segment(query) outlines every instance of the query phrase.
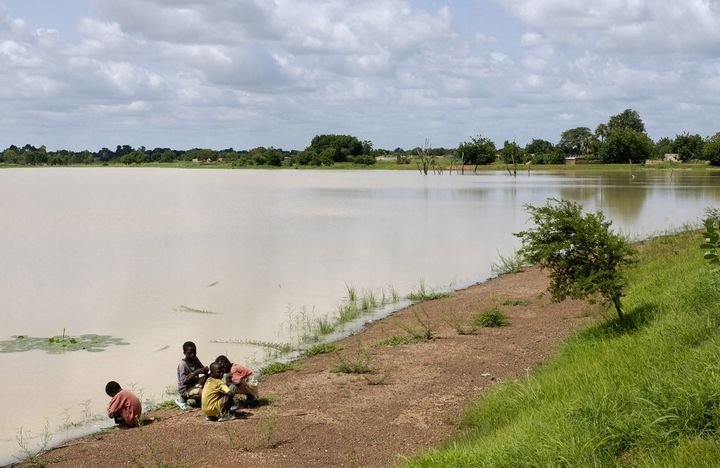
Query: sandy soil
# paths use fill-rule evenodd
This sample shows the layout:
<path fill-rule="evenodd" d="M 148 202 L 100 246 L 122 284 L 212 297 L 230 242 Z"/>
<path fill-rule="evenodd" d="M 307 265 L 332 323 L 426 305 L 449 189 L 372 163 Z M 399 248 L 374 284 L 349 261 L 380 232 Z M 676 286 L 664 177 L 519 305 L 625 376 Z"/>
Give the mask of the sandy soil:
<path fill-rule="evenodd" d="M 574 300 L 552 305 L 546 292 L 547 278 L 537 270 L 503 276 L 458 292 L 451 297 L 415 305 L 369 325 L 362 333 L 340 341 L 345 359 L 353 360 L 359 347 L 365 349 L 375 372 L 367 375 L 334 373 L 330 370 L 339 363 L 336 355 L 321 355 L 303 360 L 298 370 L 268 376 L 261 381 L 261 394 L 272 398 L 271 404 L 243 411 L 239 420 L 216 423 L 206 421 L 201 410 L 164 409 L 150 413 L 155 421 L 139 429 L 119 430 L 83 437 L 43 455 L 44 460 L 58 466 L 272 466 L 295 467 L 318 466 L 392 466 L 407 456 L 442 443 L 456 431 L 463 407 L 500 381 L 525 375 L 555 350 L 562 338 L 588 319 L 589 305 Z M 459 335 L 447 320 L 449 313 L 462 323 L 469 324 L 471 315 L 497 304 L 509 316 L 509 325 L 501 328 L 483 328 L 470 335 Z M 374 346 L 388 337 L 407 335 L 402 326 L 419 327 L 416 314 L 420 317 L 427 315 L 432 323 L 434 338 L 427 342 L 397 346 Z M 527 301 L 527 305 L 500 305 L 507 300 Z"/>

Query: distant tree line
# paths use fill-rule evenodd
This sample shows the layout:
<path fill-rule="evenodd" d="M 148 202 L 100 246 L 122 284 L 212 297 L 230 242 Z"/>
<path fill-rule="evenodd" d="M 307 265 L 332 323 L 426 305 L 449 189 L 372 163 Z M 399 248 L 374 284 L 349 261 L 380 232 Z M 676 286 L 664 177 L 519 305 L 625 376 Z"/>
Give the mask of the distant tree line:
<path fill-rule="evenodd" d="M 664 137 L 654 142 L 647 136 L 644 124 L 637 111 L 627 108 L 622 113 L 611 116 L 607 123 L 600 123 L 593 132 L 587 127 L 577 127 L 563 131 L 557 144 L 541 139 L 533 139 L 523 148 L 513 141 L 505 141 L 499 149 L 491 139 L 479 135 L 459 144 L 458 148 L 442 148 L 418 147 L 407 150 L 399 147 L 392 150 L 376 149 L 370 141 L 361 141 L 356 136 L 331 134 L 316 135 L 304 150 L 287 150 L 271 147 L 259 147 L 248 150 L 195 148 L 188 150 L 176 150 L 169 148 L 147 149 L 143 146 L 118 145 L 114 150 L 103 148 L 95 152 L 86 150 L 76 152 L 67 150 L 47 151 L 45 146 L 35 147 L 28 144 L 22 147 L 12 145 L 0 153 L 0 164 L 13 165 L 34 165 L 133 164 L 186 162 L 209 163 L 227 163 L 237 167 L 264 166 L 331 166 L 337 163 L 349 163 L 366 166 L 375 164 L 378 157 L 393 160 L 400 164 L 409 164 L 421 156 L 442 157 L 467 165 L 483 165 L 499 162 L 510 164 L 526 163 L 539 164 L 560 164 L 570 155 L 605 163 L 635 163 L 650 159 L 663 159 L 665 154 L 676 154 L 681 161 L 707 161 L 711 164 L 720 166 L 720 131 L 711 137 L 704 138 L 698 134 L 682 133 L 673 138 Z"/>
<path fill-rule="evenodd" d="M 522 149 L 515 142 L 505 141 L 502 147 L 497 149 L 492 141 L 479 135 L 459 145 L 458 151 L 466 164 L 487 164 L 497 161 L 508 163 L 517 162 L 530 162 L 534 164 L 553 164 L 562 163 L 567 156 L 579 156 L 604 163 L 635 163 L 650 159 L 663 159 L 666 154 L 677 154 L 680 161 L 707 161 L 714 165 L 720 165 L 720 131 L 711 137 L 704 138 L 697 134 L 681 133 L 674 138 L 664 137 L 654 142 L 646 135 L 644 123 L 636 110 L 627 109 L 621 113 L 610 117 L 607 123 L 600 123 L 593 132 L 587 127 L 575 127 L 562 132 L 560 139 L 555 145 L 548 141 L 535 138 Z"/>

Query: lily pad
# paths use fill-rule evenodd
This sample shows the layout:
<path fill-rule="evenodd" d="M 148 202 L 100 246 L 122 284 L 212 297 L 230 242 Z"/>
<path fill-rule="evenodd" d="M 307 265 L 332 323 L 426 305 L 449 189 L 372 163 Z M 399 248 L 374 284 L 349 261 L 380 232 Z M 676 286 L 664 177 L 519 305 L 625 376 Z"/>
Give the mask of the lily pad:
<path fill-rule="evenodd" d="M 11 340 L 6 340 L 0 341 L 0 353 L 7 353 L 22 352 L 34 350 L 43 350 L 50 354 L 62 354 L 66 352 L 84 350 L 90 352 L 100 352 L 110 345 L 129 345 L 121 338 L 114 337 L 107 335 L 85 334 L 75 337 L 66 335 L 49 337 L 34 337 L 23 335 L 13 336 Z"/>

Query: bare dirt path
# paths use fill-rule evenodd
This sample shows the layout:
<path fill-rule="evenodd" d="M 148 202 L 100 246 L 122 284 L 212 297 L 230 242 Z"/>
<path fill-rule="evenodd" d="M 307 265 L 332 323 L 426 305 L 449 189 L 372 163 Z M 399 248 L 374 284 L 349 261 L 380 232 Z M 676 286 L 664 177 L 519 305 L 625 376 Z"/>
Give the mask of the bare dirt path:
<path fill-rule="evenodd" d="M 272 398 L 272 404 L 245 411 L 243 419 L 219 423 L 207 422 L 201 410 L 163 409 L 152 413 L 156 421 L 139 429 L 116 431 L 83 437 L 44 455 L 43 459 L 55 466 L 276 466 L 281 467 L 334 466 L 391 466 L 402 461 L 402 457 L 440 444 L 453 434 L 464 406 L 487 389 L 503 380 L 525 375 L 554 351 L 562 338 L 588 320 L 590 306 L 574 300 L 552 305 L 546 292 L 547 279 L 540 271 L 532 269 L 521 273 L 503 276 L 458 292 L 451 297 L 414 305 L 370 325 L 361 333 L 339 342 L 347 359 L 355 359 L 358 347 L 365 349 L 375 372 L 367 376 L 330 372 L 339 363 L 336 355 L 322 355 L 304 359 L 298 370 L 267 376 L 261 383 L 261 393 Z M 497 304 L 509 316 L 509 326 L 498 328 L 481 328 L 471 335 L 459 335 L 446 319 L 449 313 L 467 325 L 472 315 Z M 399 346 L 375 346 L 379 341 L 395 336 L 407 335 L 402 326 L 420 327 L 415 314 L 431 318 L 434 337 L 431 341 Z M 514 300 L 518 305 L 501 304 Z"/>

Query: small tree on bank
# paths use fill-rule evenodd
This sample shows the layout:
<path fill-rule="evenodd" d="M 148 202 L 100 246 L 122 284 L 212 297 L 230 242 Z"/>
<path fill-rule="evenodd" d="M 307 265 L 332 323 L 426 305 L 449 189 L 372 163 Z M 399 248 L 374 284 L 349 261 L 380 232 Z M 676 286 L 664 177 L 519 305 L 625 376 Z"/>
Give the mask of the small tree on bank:
<path fill-rule="evenodd" d="M 522 246 L 518 253 L 529 262 L 548 270 L 551 282 L 549 290 L 554 301 L 561 301 L 568 297 L 580 299 L 598 295 L 606 302 L 612 302 L 620 318 L 623 318 L 621 299 L 626 283 L 623 268 L 632 262 L 633 250 L 625 238 L 609 230 L 611 222 L 606 220 L 601 212 L 582 214 L 581 205 L 565 200 L 548 199 L 546 205 L 539 207 L 529 205 L 525 206 L 534 224 L 535 228 L 513 234 L 522 240 Z"/>

